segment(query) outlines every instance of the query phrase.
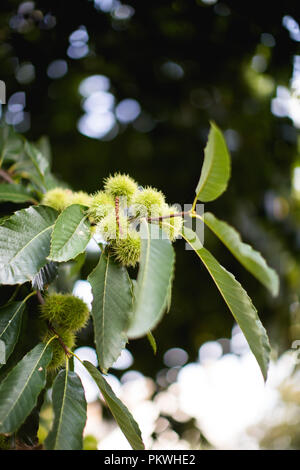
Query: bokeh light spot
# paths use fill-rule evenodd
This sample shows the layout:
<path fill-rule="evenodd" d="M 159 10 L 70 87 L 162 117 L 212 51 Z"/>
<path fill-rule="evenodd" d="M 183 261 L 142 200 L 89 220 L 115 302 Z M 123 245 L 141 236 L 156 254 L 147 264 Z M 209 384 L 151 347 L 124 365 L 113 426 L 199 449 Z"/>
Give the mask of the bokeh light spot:
<path fill-rule="evenodd" d="M 170 61 L 168 61 L 162 65 L 161 69 L 164 75 L 171 79 L 176 80 L 177 80 L 181 79 L 184 75 L 184 71 L 182 67 L 178 64 L 174 62 Z"/>
<path fill-rule="evenodd" d="M 53 79 L 57 79 L 62 77 L 67 74 L 68 68 L 67 61 L 58 59 L 53 61 L 48 65 L 47 72 L 48 77 Z"/>
<path fill-rule="evenodd" d="M 223 351 L 223 349 L 220 343 L 216 341 L 209 341 L 205 343 L 199 348 L 199 359 L 200 363 L 205 363 L 218 360 L 222 355 Z"/>
<path fill-rule="evenodd" d="M 26 104 L 26 97 L 25 92 L 17 92 L 12 95 L 11 96 L 8 101 L 8 111 L 12 113 L 15 113 L 21 111 L 25 108 Z"/>
<path fill-rule="evenodd" d="M 109 111 L 113 108 L 115 100 L 115 98 L 111 93 L 100 91 L 98 91 L 91 94 L 91 95 L 87 97 L 83 104 L 83 109 L 88 113 L 93 113 L 91 112 L 100 113 L 105 113 Z"/>
<path fill-rule="evenodd" d="M 98 387 L 93 379 L 82 363 L 74 356 L 74 370 L 80 378 L 85 392 L 86 401 L 89 403 L 94 401 L 98 399 L 100 395 Z M 87 346 L 85 346 L 75 349 L 74 353 L 78 356 L 81 361 L 88 361 L 92 363 L 96 368 L 98 365 L 97 355 L 95 349 Z"/>
<path fill-rule="evenodd" d="M 124 370 L 129 368 L 133 363 L 134 362 L 132 354 L 127 349 L 123 349 L 119 357 L 113 365 L 112 368 L 120 370 Z"/>
<path fill-rule="evenodd" d="M 183 365 L 187 362 L 188 358 L 188 354 L 187 353 L 184 349 L 178 348 L 171 348 L 164 354 L 163 358 L 164 364 L 168 367 L 182 366 Z"/>
<path fill-rule="evenodd" d="M 82 42 L 79 42 L 75 45 L 70 45 L 67 50 L 67 54 L 70 58 L 75 59 L 80 59 L 84 57 L 88 54 L 89 50 L 89 46 Z"/>
<path fill-rule="evenodd" d="M 84 114 L 78 121 L 77 125 L 79 132 L 88 137 L 101 139 L 103 137 L 114 127 L 115 121 L 115 115 L 111 112 L 106 112 L 104 113 L 92 113 Z"/>
<path fill-rule="evenodd" d="M 79 91 L 82 96 L 87 97 L 91 95 L 93 93 L 101 91 L 108 91 L 110 87 L 110 82 L 109 78 L 103 75 L 93 75 L 88 77 L 81 82 L 79 87 Z"/>
<path fill-rule="evenodd" d="M 16 73 L 16 78 L 19 83 L 26 84 L 30 83 L 34 80 L 35 76 L 35 68 L 32 63 L 28 62 L 22 64 L 17 68 Z"/>
<path fill-rule="evenodd" d="M 135 120 L 139 115 L 141 111 L 141 109 L 140 105 L 136 100 L 128 98 L 121 101 L 116 107 L 116 116 L 118 120 L 122 123 L 129 123 Z"/>
<path fill-rule="evenodd" d="M 113 10 L 113 16 L 115 19 L 122 20 L 127 20 L 131 18 L 134 14 L 135 12 L 134 8 L 128 5 L 122 4 L 118 5 Z"/>
<path fill-rule="evenodd" d="M 88 281 L 84 280 L 77 280 L 74 285 L 72 293 L 73 293 L 73 295 L 81 299 L 82 299 L 88 306 L 91 311 L 93 298 L 91 285 Z"/>

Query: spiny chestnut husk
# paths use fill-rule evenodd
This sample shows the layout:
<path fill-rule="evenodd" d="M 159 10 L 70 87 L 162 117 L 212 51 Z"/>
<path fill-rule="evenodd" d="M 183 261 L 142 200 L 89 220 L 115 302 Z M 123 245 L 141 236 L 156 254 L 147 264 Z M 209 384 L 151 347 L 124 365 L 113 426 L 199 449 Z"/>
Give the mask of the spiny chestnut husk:
<path fill-rule="evenodd" d="M 75 346 L 75 334 L 73 331 L 65 330 L 61 328 L 57 328 L 56 331 L 60 339 L 57 338 L 57 337 L 50 342 L 50 346 L 52 351 L 52 359 L 48 366 L 48 369 L 53 371 L 64 365 L 66 360 L 66 352 L 60 341 L 62 341 L 64 345 L 68 350 L 72 350 Z M 45 328 L 44 333 L 41 337 L 42 342 L 46 343 L 54 336 L 55 336 L 54 332 L 50 330 Z"/>
<path fill-rule="evenodd" d="M 71 190 L 59 187 L 58 187 L 48 191 L 44 194 L 42 199 L 41 204 L 49 206 L 59 211 L 62 211 L 71 204 L 71 201 L 73 194 Z"/>
<path fill-rule="evenodd" d="M 76 191 L 78 192 L 73 192 L 70 199 L 70 204 L 78 204 L 89 207 L 92 201 L 92 197 L 87 193 L 83 191 Z"/>
<path fill-rule="evenodd" d="M 146 187 L 143 191 L 136 191 L 133 197 L 132 202 L 133 211 L 135 215 L 144 217 L 149 216 L 157 217 L 160 213 L 161 210 L 165 203 L 165 197 L 163 193 L 154 188 L 150 187 Z"/>
<path fill-rule="evenodd" d="M 116 243 L 112 243 L 112 249 L 117 261 L 126 266 L 130 266 L 134 267 L 137 263 L 139 261 L 141 249 L 141 239 L 139 233 L 135 230 L 129 228 L 126 237 L 124 238 L 121 237 L 114 242 Z"/>
<path fill-rule="evenodd" d="M 114 211 L 115 205 L 115 201 L 113 197 L 109 194 L 103 191 L 99 191 L 92 197 L 89 209 L 88 214 L 92 221 L 97 223 L 110 212 Z"/>
<path fill-rule="evenodd" d="M 45 319 L 55 326 L 57 325 L 62 328 L 69 331 L 77 331 L 83 328 L 87 323 L 89 316 L 89 309 L 85 302 L 81 299 L 70 294 L 51 294 L 45 297 L 45 303 L 41 305 L 41 318 Z"/>
<path fill-rule="evenodd" d="M 138 187 L 137 183 L 129 176 L 124 174 L 115 173 L 114 175 L 109 177 L 104 180 L 104 188 L 106 193 L 111 195 L 114 199 L 117 197 L 127 197 L 127 204 L 129 205 L 134 194 L 137 191 Z"/>
<path fill-rule="evenodd" d="M 118 221 L 116 215 L 115 208 L 113 208 L 110 213 L 103 218 L 97 225 L 96 232 L 102 236 L 105 241 L 109 242 L 118 239 L 120 235 L 120 228 L 123 235 L 127 234 L 128 227 L 128 223 L 127 218 L 123 214 L 119 214 Z"/>

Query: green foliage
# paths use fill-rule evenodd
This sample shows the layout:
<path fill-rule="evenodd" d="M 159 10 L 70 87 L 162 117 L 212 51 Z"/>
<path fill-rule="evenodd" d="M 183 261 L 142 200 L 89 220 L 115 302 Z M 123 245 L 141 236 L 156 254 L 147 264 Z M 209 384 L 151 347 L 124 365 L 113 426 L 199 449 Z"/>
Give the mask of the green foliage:
<path fill-rule="evenodd" d="M 226 189 L 230 175 L 230 158 L 225 140 L 219 128 L 212 122 L 207 144 L 204 151 L 204 160 L 200 177 L 196 190 L 197 199 L 200 201 L 205 202 L 211 201 L 219 197 Z"/>
<path fill-rule="evenodd" d="M 235 229 L 225 222 L 217 219 L 212 213 L 205 213 L 203 219 L 205 223 L 227 247 L 243 266 L 269 290 L 271 294 L 275 296 L 278 294 L 279 286 L 279 281 L 276 272 L 268 266 L 266 262 L 260 253 L 253 249 L 250 245 L 243 243 L 239 234 Z"/>
<path fill-rule="evenodd" d="M 12 160 L 22 151 L 23 145 L 21 136 L 16 135 L 12 127 L 8 126 L 2 126 L 0 129 L 0 145 L 1 159 L 1 163 L 6 160 Z"/>
<path fill-rule="evenodd" d="M 3 284 L 13 284 L 23 283 L 33 279 L 42 267 L 46 264 L 49 253 L 51 235 L 57 215 L 57 213 L 53 208 L 42 206 L 31 206 L 31 207 L 17 211 L 0 226 L 0 282 Z"/>
<path fill-rule="evenodd" d="M 23 439 L 25 426 L 35 437 L 36 421 L 45 391 L 52 388 L 53 425 L 43 444 L 48 449 L 83 449 L 82 434 L 86 419 L 86 404 L 84 392 L 79 377 L 73 372 L 69 362 L 74 353 L 77 332 L 87 324 L 90 313 L 86 303 L 69 293 L 75 278 L 85 265 L 88 244 L 92 238 L 98 244 L 100 256 L 93 268 L 85 273 L 92 289 L 92 332 L 101 372 L 86 360 L 84 365 L 98 386 L 108 407 L 133 449 L 144 449 L 139 428 L 129 411 L 115 395 L 103 377 L 113 365 L 129 341 L 146 336 L 155 354 L 158 347 L 152 333 L 170 308 L 175 267 L 175 252 L 173 244 L 177 238 L 185 239 L 207 269 L 234 317 L 244 334 L 265 378 L 267 374 L 270 352 L 268 337 L 250 297 L 231 273 L 221 266 L 214 256 L 202 245 L 196 234 L 183 222 L 201 219 L 225 245 L 243 266 L 275 296 L 278 291 L 278 277 L 259 253 L 243 242 L 236 230 L 210 213 L 200 217 L 195 210 L 197 202 L 214 200 L 222 194 L 227 186 L 230 174 L 230 157 L 223 135 L 216 125 L 212 123 L 205 152 L 204 161 L 195 197 L 190 209 L 184 212 L 167 203 L 163 193 L 150 186 L 143 189 L 130 176 L 117 173 L 103 180 L 105 185 L 92 195 L 67 189 L 51 174 L 49 146 L 44 141 L 34 144 L 21 140 L 14 133 L 2 129 L 3 170 L 9 177 L 0 187 L 3 200 L 33 206 L 17 208 L 13 213 L 4 210 L 0 225 L 0 282 L 3 289 L 15 289 L 0 306 L 0 432 Z M 30 338 L 24 335 L 23 317 L 30 323 Z M 64 285 L 65 289 L 60 292 L 59 285 Z"/>
<path fill-rule="evenodd" d="M 129 337 L 134 338 L 140 337 L 146 335 L 148 331 L 153 329 L 161 319 L 166 307 L 166 301 L 168 294 L 168 287 L 173 274 L 175 254 L 172 246 L 169 240 L 163 237 L 163 231 L 156 225 L 149 224 L 143 219 L 141 223 L 141 227 L 140 231 L 142 240 L 140 266 L 135 289 L 135 295 L 132 315 L 130 321 L 129 328 L 127 333 Z"/>
<path fill-rule="evenodd" d="M 219 263 L 208 250 L 203 247 L 199 247 L 200 243 L 195 232 L 185 227 L 183 233 L 187 241 L 194 249 L 212 277 L 216 285 L 238 324 L 243 332 L 248 343 L 252 351 L 255 356 L 260 367 L 265 380 L 266 380 L 270 353 L 270 346 L 266 332 L 259 319 L 255 308 L 250 298 L 235 277 L 222 266 Z"/>
<path fill-rule="evenodd" d="M 23 358 L 9 373 L 1 383 L 0 388 L 0 433 L 13 433 L 18 429 L 32 410 L 36 403 L 39 394 L 46 384 L 46 369 L 51 359 L 52 355 L 51 350 L 48 344 L 39 343 L 36 347 L 23 357 Z"/>
<path fill-rule="evenodd" d="M 34 200 L 30 193 L 23 185 L 15 184 L 8 184 L 2 183 L 0 187 L 0 201 L 7 201 L 15 203 L 34 202 Z"/>
<path fill-rule="evenodd" d="M 82 450 L 83 444 L 83 431 L 86 421 L 86 410 L 87 406 L 83 387 L 80 379 L 76 373 L 68 370 L 61 370 L 58 374 L 53 385 L 54 423 L 45 441 L 45 448 L 48 450 Z M 69 419 L 72 415 L 72 420 Z"/>
<path fill-rule="evenodd" d="M 4 362 L 0 361 L 0 365 L 5 364 L 12 352 L 15 346 L 19 336 L 21 325 L 22 319 L 22 315 L 24 311 L 25 307 L 25 301 L 21 301 L 17 302 L 12 302 L 0 308 L 0 339 L 4 345 Z"/>
<path fill-rule="evenodd" d="M 110 254 L 101 254 L 100 259 L 98 264 L 88 278 L 92 288 L 93 295 L 92 314 L 94 326 L 96 349 L 100 366 L 103 372 L 107 372 L 119 356 L 127 341 L 126 331 L 128 326 L 132 303 L 131 285 L 129 277 L 125 267 L 115 262 Z"/>
<path fill-rule="evenodd" d="M 150 330 L 147 334 L 147 337 L 150 344 L 153 350 L 154 354 L 158 353 L 157 352 L 157 345 L 154 337 L 152 333 L 151 332 Z"/>
<path fill-rule="evenodd" d="M 119 426 L 130 444 L 134 450 L 144 450 L 144 445 L 141 437 L 141 433 L 138 425 L 124 404 L 118 399 L 109 385 L 99 371 L 88 361 L 84 361 L 84 365 L 94 379 L 102 394 L 106 403 Z"/>
<path fill-rule="evenodd" d="M 52 233 L 50 253 L 48 259 L 59 262 L 67 261 L 76 258 L 80 253 L 84 252 L 91 237 L 90 223 L 88 223 L 86 214 L 83 206 L 76 204 L 72 205 L 68 207 L 61 213 L 57 219 Z"/>

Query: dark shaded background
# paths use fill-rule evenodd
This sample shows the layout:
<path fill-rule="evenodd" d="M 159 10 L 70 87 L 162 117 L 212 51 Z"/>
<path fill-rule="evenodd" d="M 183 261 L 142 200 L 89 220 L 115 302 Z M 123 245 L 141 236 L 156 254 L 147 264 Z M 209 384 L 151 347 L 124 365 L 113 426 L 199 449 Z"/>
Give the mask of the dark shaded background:
<path fill-rule="evenodd" d="M 250 295 L 268 332 L 273 348 L 279 352 L 288 348 L 299 332 L 295 318 L 291 316 L 290 306 L 298 297 L 299 274 L 298 270 L 299 242 L 296 208 L 290 196 L 292 166 L 297 158 L 297 131 L 290 119 L 275 117 L 271 111 L 271 101 L 278 85 L 288 86 L 293 69 L 293 56 L 299 52 L 299 43 L 283 25 L 283 17 L 288 15 L 299 20 L 299 1 L 288 1 L 262 5 L 261 1 L 230 1 L 208 4 L 199 0 L 163 0 L 148 2 L 126 0 L 126 5 L 135 9 L 132 17 L 123 19 L 112 11 L 104 11 L 92 1 L 85 0 L 68 2 L 53 0 L 36 1 L 34 9 L 26 9 L 23 2 L 2 0 L 0 8 L 0 77 L 6 84 L 8 98 L 16 92 L 25 91 L 27 121 L 16 126 L 29 140 L 37 140 L 42 134 L 49 136 L 52 148 L 54 173 L 77 190 L 93 192 L 101 187 L 103 178 L 116 171 L 128 173 L 142 185 L 153 185 L 164 192 L 169 203 L 183 204 L 192 202 L 199 177 L 210 120 L 214 120 L 225 133 L 232 156 L 232 175 L 228 192 L 205 208 L 236 226 L 245 240 L 261 251 L 271 265 L 277 269 L 281 277 L 281 289 L 279 297 L 275 299 L 244 270 L 215 238 L 206 233 L 206 245 L 223 265 L 235 275 Z M 192 251 L 185 251 L 183 242 L 176 242 L 177 259 L 171 311 L 154 332 L 159 348 L 155 358 L 146 339 L 131 342 L 129 347 L 135 358 L 134 368 L 152 377 L 163 367 L 162 356 L 167 349 L 176 346 L 186 349 L 192 362 L 196 359 L 199 346 L 205 341 L 230 336 L 233 319 L 208 274 Z M 83 79 L 96 74 L 106 75 L 111 81 L 110 92 L 114 94 L 117 103 L 126 98 L 138 100 L 142 110 L 139 118 L 131 124 L 119 124 L 118 132 L 103 139 L 88 138 L 77 130 L 77 121 L 83 115 L 82 100 L 77 88 Z M 89 53 L 78 60 L 69 57 L 70 35 L 81 26 L 85 26 L 88 36 Z M 69 71 L 62 77 L 53 80 L 47 73 L 48 65 L 57 59 L 65 60 Z M 18 72 L 23 63 L 31 64 L 35 75 L 26 81 Z M 264 57 L 266 64 L 261 72 L 251 68 L 252 58 L 258 54 Z M 259 85 L 260 78 L 273 85 L 268 89 Z M 82 274 L 88 275 L 90 266 L 86 266 Z M 82 341 L 90 340 L 87 332 Z"/>

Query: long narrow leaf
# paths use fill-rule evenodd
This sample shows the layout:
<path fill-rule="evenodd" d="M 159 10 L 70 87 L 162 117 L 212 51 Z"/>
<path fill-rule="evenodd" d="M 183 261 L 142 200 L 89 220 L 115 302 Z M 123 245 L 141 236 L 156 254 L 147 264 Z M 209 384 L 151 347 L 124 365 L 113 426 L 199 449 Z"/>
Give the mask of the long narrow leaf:
<path fill-rule="evenodd" d="M 23 186 L 19 184 L 11 184 L 1 183 L 0 186 L 0 201 L 7 201 L 15 203 L 22 203 L 30 201 L 34 201 L 34 199 L 24 186 Z"/>
<path fill-rule="evenodd" d="M 251 350 L 256 358 L 264 378 L 266 381 L 270 354 L 270 347 L 268 337 L 266 331 L 261 322 L 258 316 L 257 311 L 247 293 L 233 275 L 220 265 L 210 252 L 203 247 L 199 248 L 197 235 L 190 229 L 184 227 L 183 236 L 195 251 L 209 272 L 217 287 L 233 316 L 243 332 Z"/>
<path fill-rule="evenodd" d="M 196 190 L 196 195 L 197 199 L 203 202 L 206 202 L 214 200 L 220 196 L 225 191 L 230 177 L 231 167 L 230 157 L 225 140 L 221 131 L 214 123 L 211 123 L 211 128 L 209 133 L 207 145 L 204 150 L 204 160 L 199 181 Z"/>
<path fill-rule="evenodd" d="M 27 141 L 26 140 L 24 147 L 25 154 L 28 156 L 39 174 L 42 182 L 45 178 L 45 174 L 49 171 L 49 162 L 38 148 L 33 144 Z"/>
<path fill-rule="evenodd" d="M 249 272 L 255 277 L 275 296 L 278 294 L 279 286 L 279 281 L 277 273 L 271 268 L 267 264 L 265 260 L 259 252 L 255 250 L 248 244 L 242 242 L 240 235 L 235 229 L 225 222 L 218 219 L 211 213 L 205 213 L 203 219 L 205 223 Z"/>
<path fill-rule="evenodd" d="M 1 364 L 5 364 L 6 362 L 6 345 L 4 341 L 0 339 L 0 366 L 1 368 Z"/>
<path fill-rule="evenodd" d="M 45 448 L 48 450 L 82 450 L 83 444 L 83 431 L 86 421 L 86 415 L 87 405 L 83 387 L 79 376 L 74 372 L 65 370 L 61 370 L 57 376 L 53 385 L 52 398 L 54 413 L 54 420 L 52 428 L 45 441 Z"/>
<path fill-rule="evenodd" d="M 40 343 L 27 354 L 23 358 L 10 372 L 3 381 L 0 386 L 0 433 L 10 433 L 14 432 L 19 428 L 36 404 L 38 396 L 41 391 L 44 387 L 46 382 L 46 366 L 50 363 L 52 356 L 52 351 L 48 344 Z"/>
<path fill-rule="evenodd" d="M 24 144 L 23 143 L 23 139 L 14 131 L 13 127 L 5 124 L 0 126 L 0 161 L 1 163 L 6 160 L 10 161 L 11 160 L 13 161 L 18 159 L 23 149 Z"/>
<path fill-rule="evenodd" d="M 136 338 L 145 335 L 155 327 L 161 319 L 169 303 L 170 295 L 170 286 L 174 268 L 175 256 L 174 250 L 169 240 L 165 237 L 161 228 L 157 225 L 149 225 L 144 218 L 141 222 L 141 249 L 140 264 L 135 291 L 135 299 L 133 307 L 133 312 L 127 333 L 129 338 Z"/>
<path fill-rule="evenodd" d="M 116 396 L 111 388 L 97 368 L 87 361 L 82 362 L 98 386 L 103 396 L 106 403 L 114 417 L 121 430 L 134 450 L 144 450 L 144 445 L 141 436 L 141 432 L 138 425 L 127 408 Z"/>
<path fill-rule="evenodd" d="M 25 306 L 25 301 L 20 301 L 18 302 L 12 302 L 9 304 L 0 308 L 0 340 L 4 342 L 5 348 L 5 360 L 1 364 L 6 363 L 14 348 L 19 336 L 22 318 L 22 314 L 24 310 Z"/>
<path fill-rule="evenodd" d="M 88 278 L 91 285 L 93 294 L 92 313 L 94 328 L 94 335 L 98 360 L 102 371 L 105 372 L 110 368 L 119 356 L 126 343 L 127 339 L 125 331 L 128 326 L 129 318 L 132 308 L 132 297 L 130 280 L 125 267 L 115 262 L 110 255 L 106 255 L 102 253 L 98 264 Z"/>

